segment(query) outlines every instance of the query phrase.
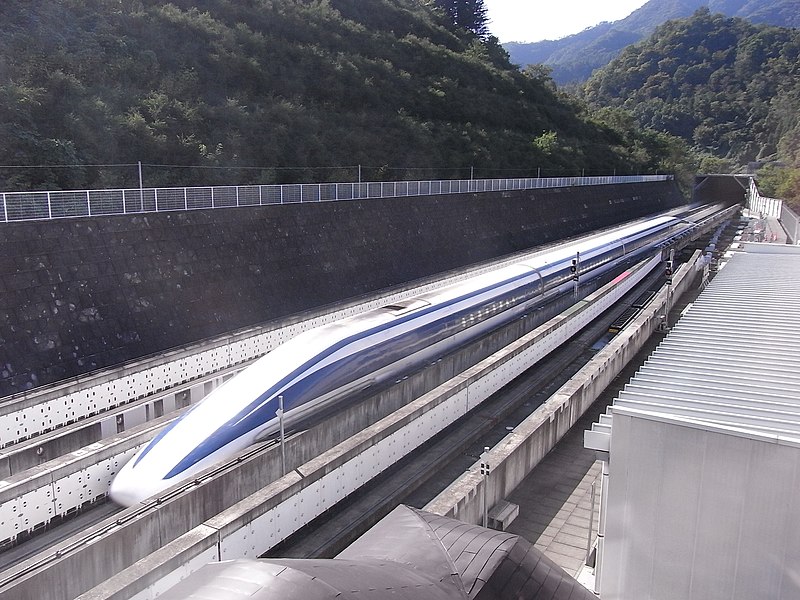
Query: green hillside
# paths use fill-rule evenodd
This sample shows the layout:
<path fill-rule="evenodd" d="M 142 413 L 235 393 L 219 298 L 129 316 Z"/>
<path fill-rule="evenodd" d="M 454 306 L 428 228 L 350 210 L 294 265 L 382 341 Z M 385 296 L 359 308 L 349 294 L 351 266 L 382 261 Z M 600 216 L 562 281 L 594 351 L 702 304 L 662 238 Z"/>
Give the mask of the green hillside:
<path fill-rule="evenodd" d="M 744 18 L 749 22 L 795 28 L 800 26 L 800 4 L 795 0 L 650 0 L 625 18 L 614 22 L 605 22 L 565 38 L 532 43 L 509 42 L 503 46 L 510 53 L 512 61 L 521 65 L 536 63 L 546 64 L 552 68 L 553 79 L 560 84 L 585 82 L 594 70 L 607 64 L 627 46 L 643 40 L 667 20 L 690 17 L 698 8 L 706 7 L 712 12 Z"/>
<path fill-rule="evenodd" d="M 586 85 L 587 98 L 595 106 L 622 106 L 634 115 L 640 125 L 673 134 L 702 149 L 740 165 L 759 160 L 776 159 L 782 139 L 796 131 L 798 124 L 797 102 L 800 94 L 800 32 L 788 29 L 753 25 L 741 19 L 730 18 L 700 10 L 690 19 L 669 22 L 660 28 L 647 41 L 628 48 L 608 66 L 595 74 Z"/>
<path fill-rule="evenodd" d="M 722 170 L 742 167 L 754 162 L 779 162 L 789 166 L 797 165 L 800 158 L 800 30 L 754 25 L 739 18 L 728 18 L 702 9 L 689 19 L 667 22 L 646 41 L 628 48 L 616 59 L 595 74 L 586 85 L 586 98 L 595 107 L 619 107 L 631 112 L 639 126 L 654 129 L 680 137 L 698 151 L 725 161 L 706 163 Z"/>
<path fill-rule="evenodd" d="M 519 73 L 494 38 L 483 39 L 454 25 L 424 0 L 175 0 L 169 3 L 146 0 L 3 1 L 0 13 L 0 165 L 88 165 L 80 168 L 0 168 L 0 189 L 107 187 L 136 184 L 136 169 L 101 166 L 145 162 L 146 185 L 351 180 L 357 175 L 351 165 L 364 165 L 364 179 L 462 177 L 500 177 L 565 174 L 654 171 L 669 151 L 662 139 L 645 154 L 631 154 L 619 134 L 586 118 L 580 105 L 559 95 L 549 79 L 535 72 Z"/>

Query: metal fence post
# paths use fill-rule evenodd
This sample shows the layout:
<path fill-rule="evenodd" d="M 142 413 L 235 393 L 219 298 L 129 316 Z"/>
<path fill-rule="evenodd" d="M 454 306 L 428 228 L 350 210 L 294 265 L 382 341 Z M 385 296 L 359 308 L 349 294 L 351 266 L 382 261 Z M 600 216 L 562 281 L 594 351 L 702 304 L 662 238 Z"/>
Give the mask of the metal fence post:
<path fill-rule="evenodd" d="M 278 395 L 279 405 L 278 414 L 280 425 L 280 440 L 281 454 L 282 476 L 286 474 L 286 466 L 285 443 L 284 416 L 284 400 L 282 395 Z"/>
<path fill-rule="evenodd" d="M 488 478 L 490 471 L 490 466 L 488 462 L 488 453 L 490 449 L 489 447 L 484 447 L 484 451 L 481 455 L 480 471 L 483 478 L 483 496 L 482 494 L 483 514 L 482 523 L 484 528 L 488 528 Z"/>
<path fill-rule="evenodd" d="M 88 215 L 91 216 L 91 207 L 89 194 L 89 190 L 86 191 L 87 211 Z M 49 197 L 49 191 L 48 193 L 48 199 Z"/>
<path fill-rule="evenodd" d="M 591 506 L 589 522 L 589 528 L 587 540 L 587 544 L 585 564 L 589 565 L 590 560 L 592 541 L 592 532 L 594 519 L 595 505 L 595 486 L 596 482 L 594 480 L 591 485 Z"/>
<path fill-rule="evenodd" d="M 51 196 L 51 192 L 47 192 L 48 212 L 48 218 L 52 219 L 52 213 Z M 88 191 L 87 194 L 88 196 Z"/>

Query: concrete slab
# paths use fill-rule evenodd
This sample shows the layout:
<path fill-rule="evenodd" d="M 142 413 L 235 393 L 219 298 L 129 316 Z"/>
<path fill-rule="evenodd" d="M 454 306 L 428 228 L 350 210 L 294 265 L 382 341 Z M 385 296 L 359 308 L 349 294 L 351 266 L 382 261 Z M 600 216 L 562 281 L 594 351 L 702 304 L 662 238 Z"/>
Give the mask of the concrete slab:
<path fill-rule="evenodd" d="M 583 432 L 605 409 L 606 403 L 601 399 L 585 414 L 547 457 L 542 461 L 510 496 L 508 500 L 520 505 L 520 515 L 506 530 L 527 538 L 535 546 L 543 549 L 546 555 L 572 575 L 577 575 L 584 563 L 589 532 L 589 508 L 591 501 L 591 483 L 597 481 L 594 523 L 592 529 L 592 536 L 596 535 L 599 506 L 600 463 L 595 461 L 595 452 L 583 448 Z"/>

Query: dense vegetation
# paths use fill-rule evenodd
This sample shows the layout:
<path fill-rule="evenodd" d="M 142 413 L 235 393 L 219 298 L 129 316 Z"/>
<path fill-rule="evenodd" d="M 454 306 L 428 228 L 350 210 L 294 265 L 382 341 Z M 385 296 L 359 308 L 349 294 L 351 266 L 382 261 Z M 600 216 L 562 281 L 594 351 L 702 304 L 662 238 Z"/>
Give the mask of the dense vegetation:
<path fill-rule="evenodd" d="M 498 177 L 568 175 L 664 171 L 671 151 L 664 139 L 623 140 L 639 133 L 615 131 L 588 118 L 580 104 L 558 93 L 545 73 L 515 69 L 495 39 L 453 22 L 435 2 L 410 0 L 176 0 L 166 3 L 154 0 L 17 0 L 0 2 L 0 165 L 84 165 L 77 168 L 0 168 L 0 189 L 105 187 L 137 184 L 135 166 L 124 169 L 104 166 L 145 162 L 145 185 L 166 185 L 355 179 L 354 165 L 364 165 L 363 179 L 462 177 Z"/>
<path fill-rule="evenodd" d="M 740 17 L 752 22 L 787 27 L 800 27 L 800 3 L 794 0 L 651 0 L 625 18 L 614 22 L 605 22 L 581 32 L 561 39 L 530 43 L 511 42 L 504 45 L 514 62 L 521 65 L 536 63 L 546 64 L 552 68 L 554 80 L 561 85 L 585 82 L 594 70 L 607 64 L 627 46 L 643 40 L 667 20 L 690 17 L 698 8 L 707 7 L 711 12 Z"/>
<path fill-rule="evenodd" d="M 754 163 L 780 162 L 790 168 L 766 179 L 772 182 L 770 192 L 800 197 L 799 179 L 790 169 L 800 167 L 800 31 L 753 24 L 738 18 L 728 18 L 702 9 L 689 19 L 666 22 L 646 41 L 628 48 L 616 59 L 595 74 L 586 85 L 587 100 L 595 107 L 617 107 L 630 111 L 638 125 L 680 137 L 699 152 L 708 155 L 700 170 L 724 172 Z"/>

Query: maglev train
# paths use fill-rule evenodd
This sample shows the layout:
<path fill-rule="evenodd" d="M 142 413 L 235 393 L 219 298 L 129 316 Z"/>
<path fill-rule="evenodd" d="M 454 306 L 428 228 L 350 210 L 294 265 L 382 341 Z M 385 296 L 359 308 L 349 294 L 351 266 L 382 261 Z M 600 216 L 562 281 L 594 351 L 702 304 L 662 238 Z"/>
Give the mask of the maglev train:
<path fill-rule="evenodd" d="M 518 317 L 547 300 L 573 288 L 572 260 L 580 253 L 579 269 L 581 277 L 596 277 L 622 261 L 636 258 L 669 235 L 669 230 L 679 225 L 674 217 L 658 217 L 583 241 L 539 253 L 518 262 L 412 298 L 304 332 L 272 350 L 215 390 L 163 430 L 124 465 L 111 484 L 110 495 L 115 502 L 128 506 L 140 502 L 255 444 L 278 434 L 279 395 L 284 401 L 284 427 L 292 428 L 358 391 L 402 375 Z"/>

